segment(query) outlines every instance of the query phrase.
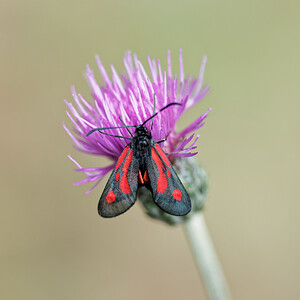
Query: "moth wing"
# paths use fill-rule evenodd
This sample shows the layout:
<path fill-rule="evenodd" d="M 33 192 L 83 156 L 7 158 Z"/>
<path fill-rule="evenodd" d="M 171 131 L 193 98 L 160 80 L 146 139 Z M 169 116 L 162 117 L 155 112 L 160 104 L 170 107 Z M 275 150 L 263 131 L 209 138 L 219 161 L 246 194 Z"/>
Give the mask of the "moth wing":
<path fill-rule="evenodd" d="M 190 198 L 188 194 L 175 171 L 166 155 L 158 144 L 154 144 L 151 148 L 151 155 L 149 152 L 148 158 L 146 162 L 146 167 L 147 173 L 149 180 L 148 185 L 150 185 L 154 201 L 163 211 L 172 215 L 181 216 L 185 215 L 190 212 L 191 208 L 191 203 Z"/>
<path fill-rule="evenodd" d="M 128 146 L 126 146 L 117 162 L 116 166 L 112 172 L 101 196 L 98 205 L 98 213 L 103 217 L 114 217 L 125 212 L 135 203 L 137 195 L 138 184 L 138 180 L 139 164 L 137 159 L 133 155 L 133 150 Z"/>

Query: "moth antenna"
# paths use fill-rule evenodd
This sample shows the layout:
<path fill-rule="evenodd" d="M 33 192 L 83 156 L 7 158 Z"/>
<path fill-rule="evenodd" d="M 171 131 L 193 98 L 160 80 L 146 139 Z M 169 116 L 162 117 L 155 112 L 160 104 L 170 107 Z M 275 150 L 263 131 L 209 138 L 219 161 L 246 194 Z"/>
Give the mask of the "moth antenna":
<path fill-rule="evenodd" d="M 119 119 L 125 127 L 126 129 L 133 138 L 133 135 L 129 129 L 128 127 L 130 126 L 127 126 L 123 120 L 122 120 L 120 116 Z"/>
<path fill-rule="evenodd" d="M 143 123 L 141 126 L 144 126 L 148 121 L 152 119 L 158 114 L 167 108 L 174 105 L 181 105 L 179 106 L 183 105 L 181 103 L 173 102 L 171 103 L 170 103 L 154 114 L 145 121 Z"/>
<path fill-rule="evenodd" d="M 86 136 L 88 136 L 94 132 L 96 131 L 108 129 L 112 129 L 123 128 L 132 127 L 136 127 L 136 125 L 126 125 L 124 126 L 111 127 L 95 128 L 93 129 L 86 134 Z"/>
<path fill-rule="evenodd" d="M 99 133 L 110 136 L 120 138 L 132 140 L 131 138 L 117 135 L 110 134 L 103 132 L 99 130 L 98 129 Z"/>

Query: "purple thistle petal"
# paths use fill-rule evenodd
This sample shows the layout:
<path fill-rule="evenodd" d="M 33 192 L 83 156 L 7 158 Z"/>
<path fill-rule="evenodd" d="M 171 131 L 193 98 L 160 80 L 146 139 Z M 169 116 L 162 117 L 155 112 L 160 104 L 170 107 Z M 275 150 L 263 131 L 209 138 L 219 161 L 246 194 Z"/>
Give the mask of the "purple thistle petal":
<path fill-rule="evenodd" d="M 79 100 L 74 86 L 72 86 L 71 89 L 71 91 L 73 98 L 74 99 L 78 109 L 80 113 L 86 115 L 87 113 L 82 106 Z"/>
<path fill-rule="evenodd" d="M 124 65 L 127 72 L 129 78 L 127 80 L 126 76 L 123 76 L 123 80 L 125 84 L 125 86 L 129 84 L 129 82 L 133 82 L 134 78 L 133 71 L 132 73 L 132 69 L 129 65 L 129 63 L 126 56 L 125 56 L 123 60 Z"/>
<path fill-rule="evenodd" d="M 113 74 L 113 78 L 115 85 L 120 91 L 123 94 L 121 95 L 125 95 L 125 91 L 122 83 L 113 65 L 111 65 L 112 72 Z"/>
<path fill-rule="evenodd" d="M 165 70 L 164 75 L 164 91 L 163 96 L 164 94 L 164 99 L 163 106 L 166 106 L 167 104 L 167 74 Z"/>
<path fill-rule="evenodd" d="M 180 84 L 183 85 L 184 81 L 184 71 L 183 62 L 182 53 L 182 49 L 180 49 L 179 52 L 179 59 L 180 75 Z"/>
<path fill-rule="evenodd" d="M 65 130 L 71 138 L 75 144 L 75 146 L 76 144 L 78 148 L 84 150 L 81 145 L 78 141 L 67 128 L 64 123 L 63 121 L 62 125 Z"/>
<path fill-rule="evenodd" d="M 198 152 L 190 153 L 192 152 L 187 153 L 180 152 L 176 153 L 169 154 L 172 155 L 174 157 L 190 157 L 194 156 L 198 154 Z"/>
<path fill-rule="evenodd" d="M 103 177 L 99 178 L 95 185 L 84 193 L 86 196 L 88 194 L 98 186 L 101 181 L 102 181 Z"/>
<path fill-rule="evenodd" d="M 159 84 L 161 84 L 163 80 L 161 66 L 160 61 L 158 58 L 157 62 L 159 74 Z"/>
<path fill-rule="evenodd" d="M 89 111 L 89 114 L 92 114 L 93 118 L 95 117 L 95 111 L 91 104 L 89 103 L 83 98 L 81 94 L 78 94 L 78 98 L 79 97 L 81 101 Z"/>
<path fill-rule="evenodd" d="M 200 91 L 202 87 L 203 83 L 204 76 L 204 72 L 207 61 L 207 57 L 205 56 L 204 56 L 201 63 L 198 79 L 197 84 L 197 86 L 194 92 L 194 95 L 197 95 Z"/>
<path fill-rule="evenodd" d="M 199 137 L 199 135 L 197 135 L 197 136 L 194 141 L 193 141 L 191 145 L 190 144 L 187 148 L 183 148 L 193 139 L 194 135 L 193 133 L 189 138 L 186 139 L 175 148 L 173 152 L 169 153 L 170 155 L 175 156 L 182 156 L 182 154 L 191 154 L 190 150 L 191 151 L 197 148 L 198 147 L 194 146 Z"/>
<path fill-rule="evenodd" d="M 92 92 L 93 97 L 95 98 L 95 101 L 98 101 L 100 104 L 104 99 L 103 94 L 98 84 L 97 83 L 93 73 L 89 68 L 89 66 L 87 66 L 87 70 L 85 75 L 89 85 Z"/>
<path fill-rule="evenodd" d="M 73 124 L 76 131 L 80 133 L 78 134 L 83 134 L 83 131 L 81 127 L 79 126 L 78 125 L 72 117 L 68 111 L 66 111 L 67 114 L 69 118 Z M 64 124 L 63 125 L 64 127 Z"/>
<path fill-rule="evenodd" d="M 138 93 L 139 105 L 140 106 L 142 111 L 143 119 L 147 119 L 147 115 L 145 109 L 142 97 L 141 98 L 141 94 L 139 90 L 138 89 Z"/>
<path fill-rule="evenodd" d="M 187 104 L 187 109 L 188 109 L 193 106 L 200 101 L 210 92 L 210 88 L 206 86 L 204 86 L 197 96 L 194 98 L 190 98 L 190 99 Z"/>
<path fill-rule="evenodd" d="M 84 183 L 96 181 L 97 180 L 96 184 L 89 190 L 86 192 L 84 193 L 86 194 L 88 193 L 96 187 L 101 181 L 106 174 L 114 168 L 115 164 L 102 168 L 82 168 L 79 163 L 75 160 L 69 155 L 68 154 L 68 158 L 74 163 L 75 163 L 78 168 L 79 169 L 75 169 L 75 171 L 80 171 L 84 173 L 84 174 L 88 176 L 84 179 L 73 184 L 76 186 L 76 185 L 80 185 Z"/>
<path fill-rule="evenodd" d="M 175 151 L 180 151 L 180 149 L 182 149 L 193 139 L 194 135 L 193 133 L 189 138 L 184 139 L 174 150 Z"/>
<path fill-rule="evenodd" d="M 158 83 L 157 80 L 158 79 L 157 76 L 157 72 L 156 65 L 154 60 L 150 60 L 152 59 L 148 56 L 147 58 L 150 70 L 152 76 L 153 82 L 157 84 Z"/>
<path fill-rule="evenodd" d="M 209 112 L 212 109 L 208 109 L 206 113 L 202 115 L 198 118 L 186 128 L 179 133 L 178 132 L 178 136 L 182 136 L 181 137 L 185 136 L 189 133 L 194 131 L 198 128 L 202 127 L 204 125 L 201 125 L 201 124 L 207 116 Z"/>
<path fill-rule="evenodd" d="M 106 71 L 99 57 L 100 56 L 96 56 L 96 61 L 101 74 L 104 81 L 108 88 L 111 88 L 112 86 L 111 81 L 108 76 Z"/>
<path fill-rule="evenodd" d="M 172 79 L 170 78 L 174 77 L 172 75 L 171 58 L 171 54 L 170 49 L 167 53 L 167 70 L 168 78 Z"/>
<path fill-rule="evenodd" d="M 79 168 L 74 170 L 77 171 L 81 171 L 88 176 L 94 175 L 96 175 L 90 172 L 95 172 L 99 174 L 104 175 L 112 169 L 113 169 L 115 164 L 102 168 L 82 168 L 80 164 L 74 159 L 71 156 L 71 155 L 66 156 Z"/>

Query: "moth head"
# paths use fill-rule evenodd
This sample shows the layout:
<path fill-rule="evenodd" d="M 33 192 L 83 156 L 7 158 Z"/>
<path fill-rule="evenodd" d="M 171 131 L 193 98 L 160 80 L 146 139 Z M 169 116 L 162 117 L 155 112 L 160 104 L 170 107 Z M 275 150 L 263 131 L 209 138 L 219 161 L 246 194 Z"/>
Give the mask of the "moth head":
<path fill-rule="evenodd" d="M 147 131 L 146 127 L 145 127 L 142 125 L 138 125 L 136 128 L 135 133 L 139 135 L 148 135 L 148 131 Z"/>

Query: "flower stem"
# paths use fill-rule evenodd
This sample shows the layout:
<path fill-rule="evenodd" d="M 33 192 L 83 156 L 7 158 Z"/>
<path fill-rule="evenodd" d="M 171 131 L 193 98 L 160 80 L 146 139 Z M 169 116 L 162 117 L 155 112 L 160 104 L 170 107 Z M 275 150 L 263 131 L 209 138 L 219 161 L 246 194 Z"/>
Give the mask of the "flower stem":
<path fill-rule="evenodd" d="M 195 214 L 188 220 L 184 223 L 185 232 L 192 250 L 200 272 L 202 275 L 207 293 L 210 300 L 229 300 L 231 299 L 224 275 L 221 266 L 219 262 L 206 225 L 204 217 L 202 212 Z"/>

